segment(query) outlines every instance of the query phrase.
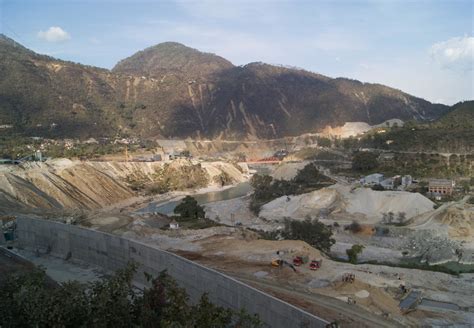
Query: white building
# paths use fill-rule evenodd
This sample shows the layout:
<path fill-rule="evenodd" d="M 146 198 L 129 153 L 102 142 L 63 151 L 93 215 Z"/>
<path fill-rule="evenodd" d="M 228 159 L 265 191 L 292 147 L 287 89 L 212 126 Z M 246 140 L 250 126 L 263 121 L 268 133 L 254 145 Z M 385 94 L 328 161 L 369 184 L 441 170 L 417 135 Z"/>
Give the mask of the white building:
<path fill-rule="evenodd" d="M 389 190 L 393 190 L 394 188 L 394 180 L 393 178 L 389 178 L 384 180 L 380 183 L 380 184 L 383 188 Z"/>
<path fill-rule="evenodd" d="M 175 220 L 173 219 L 169 224 L 169 228 L 173 230 L 179 229 L 179 223 Z"/>
<path fill-rule="evenodd" d="M 413 183 L 413 179 L 411 175 L 406 175 L 401 178 L 401 185 L 403 188 L 407 188 L 408 187 Z"/>
<path fill-rule="evenodd" d="M 375 173 L 370 175 L 369 175 L 361 179 L 361 184 L 366 185 L 373 185 L 382 184 L 380 183 L 384 180 L 384 176 L 383 174 Z"/>

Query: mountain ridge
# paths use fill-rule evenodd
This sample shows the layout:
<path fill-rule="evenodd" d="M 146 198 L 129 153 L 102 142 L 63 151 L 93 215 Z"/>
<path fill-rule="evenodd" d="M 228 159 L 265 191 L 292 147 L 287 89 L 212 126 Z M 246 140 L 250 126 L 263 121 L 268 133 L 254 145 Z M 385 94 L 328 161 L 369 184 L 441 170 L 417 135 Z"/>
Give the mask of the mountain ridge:
<path fill-rule="evenodd" d="M 394 118 L 425 121 L 438 118 L 449 110 L 448 106 L 432 103 L 380 84 L 365 83 L 345 78 L 332 78 L 313 72 L 257 62 L 235 67 L 230 61 L 216 55 L 202 52 L 175 42 L 168 42 L 149 47 L 120 61 L 110 70 L 59 60 L 35 53 L 4 36 L 0 41 L 0 82 L 0 125 L 13 125 L 13 129 L 0 132 L 59 137 L 80 137 L 122 135 L 134 135 L 144 137 L 177 137 L 241 139 L 272 138 L 318 131 L 328 125 L 339 125 L 349 121 L 359 121 L 375 124 Z"/>

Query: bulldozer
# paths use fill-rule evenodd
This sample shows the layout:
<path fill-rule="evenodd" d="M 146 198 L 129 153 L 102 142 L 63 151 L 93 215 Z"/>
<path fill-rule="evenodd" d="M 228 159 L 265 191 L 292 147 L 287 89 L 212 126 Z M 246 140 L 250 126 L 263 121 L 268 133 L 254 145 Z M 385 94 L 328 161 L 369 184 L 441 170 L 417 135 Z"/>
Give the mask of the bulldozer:
<path fill-rule="evenodd" d="M 322 260 L 312 260 L 309 267 L 311 268 L 309 269 L 315 271 L 318 270 L 322 265 Z"/>
<path fill-rule="evenodd" d="M 293 259 L 293 265 L 296 266 L 300 266 L 308 262 L 308 256 L 295 256 Z"/>

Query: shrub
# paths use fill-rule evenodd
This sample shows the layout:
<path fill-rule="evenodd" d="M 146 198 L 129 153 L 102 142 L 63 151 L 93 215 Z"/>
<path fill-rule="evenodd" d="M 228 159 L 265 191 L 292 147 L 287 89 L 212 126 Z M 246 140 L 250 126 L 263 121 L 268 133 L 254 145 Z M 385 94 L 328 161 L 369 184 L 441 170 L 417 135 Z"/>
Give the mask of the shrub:
<path fill-rule="evenodd" d="M 362 253 L 363 249 L 365 248 L 364 246 L 359 244 L 356 244 L 351 247 L 351 248 L 346 250 L 346 253 L 348 257 L 350 263 L 355 264 L 357 263 L 358 255 Z"/>

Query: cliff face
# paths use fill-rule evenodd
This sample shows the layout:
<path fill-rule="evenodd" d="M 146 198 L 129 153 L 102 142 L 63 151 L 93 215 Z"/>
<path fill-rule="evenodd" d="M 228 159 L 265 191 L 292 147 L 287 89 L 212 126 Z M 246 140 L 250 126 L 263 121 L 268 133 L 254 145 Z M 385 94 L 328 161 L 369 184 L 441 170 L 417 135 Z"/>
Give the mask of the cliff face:
<path fill-rule="evenodd" d="M 0 36 L 0 125 L 12 126 L 0 129 L 0 134 L 17 133 L 22 135 L 58 137 L 93 137 L 125 134 L 149 137 L 199 137 L 237 139 L 273 138 L 315 132 L 329 124 L 335 126 L 354 121 L 376 124 L 392 118 L 402 119 L 431 120 L 448 111 L 448 107 L 434 104 L 388 87 L 345 79 L 333 79 L 306 71 L 255 63 L 238 68 L 219 56 L 200 52 L 177 43 L 170 42 L 151 47 L 119 62 L 112 71 L 63 61 L 34 53 L 4 36 Z"/>

